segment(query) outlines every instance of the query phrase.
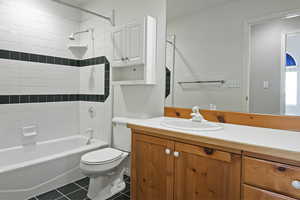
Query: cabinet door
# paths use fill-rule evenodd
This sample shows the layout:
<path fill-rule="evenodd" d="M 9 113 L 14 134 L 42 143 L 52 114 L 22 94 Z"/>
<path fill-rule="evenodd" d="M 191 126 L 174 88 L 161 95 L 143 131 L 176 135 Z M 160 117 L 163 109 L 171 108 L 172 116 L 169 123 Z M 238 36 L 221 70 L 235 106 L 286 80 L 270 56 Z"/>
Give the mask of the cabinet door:
<path fill-rule="evenodd" d="M 134 23 L 127 25 L 127 37 L 126 35 L 127 41 L 127 49 L 126 58 L 129 64 L 144 64 L 144 23 L 140 22 L 142 23 Z"/>
<path fill-rule="evenodd" d="M 175 159 L 175 186 L 174 188 L 175 200 L 181 200 L 185 199 L 192 200 L 240 200 L 240 186 L 241 164 L 241 159 L 240 155 L 234 155 L 229 153 L 187 144 L 177 143 L 175 145 L 175 152 L 178 153 Z"/>
<path fill-rule="evenodd" d="M 125 64 L 126 64 L 126 59 L 125 61 L 126 55 L 126 44 L 125 40 L 126 35 L 126 31 L 125 27 L 119 27 L 121 28 L 117 28 L 113 31 L 111 36 L 112 38 L 113 53 L 112 60 L 112 66 L 121 66 Z"/>
<path fill-rule="evenodd" d="M 132 185 L 131 191 L 133 200 L 173 200 L 174 168 L 174 157 L 172 156 L 172 152 L 174 148 L 174 143 L 170 141 L 161 139 L 138 134 L 133 133 L 132 140 L 132 168 L 131 177 Z"/>

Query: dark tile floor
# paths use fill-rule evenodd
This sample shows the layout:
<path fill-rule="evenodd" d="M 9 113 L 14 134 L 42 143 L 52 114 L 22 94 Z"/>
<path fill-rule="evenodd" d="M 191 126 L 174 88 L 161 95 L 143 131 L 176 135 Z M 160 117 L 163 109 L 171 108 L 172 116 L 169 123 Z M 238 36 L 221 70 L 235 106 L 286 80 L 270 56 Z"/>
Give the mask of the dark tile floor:
<path fill-rule="evenodd" d="M 89 200 L 86 195 L 87 195 L 89 181 L 88 177 L 80 180 L 73 183 L 68 184 L 60 188 L 58 188 L 54 190 L 29 199 L 27 200 Z M 108 199 L 109 200 L 130 200 L 130 177 L 126 176 L 125 175 L 126 188 L 121 192 Z"/>

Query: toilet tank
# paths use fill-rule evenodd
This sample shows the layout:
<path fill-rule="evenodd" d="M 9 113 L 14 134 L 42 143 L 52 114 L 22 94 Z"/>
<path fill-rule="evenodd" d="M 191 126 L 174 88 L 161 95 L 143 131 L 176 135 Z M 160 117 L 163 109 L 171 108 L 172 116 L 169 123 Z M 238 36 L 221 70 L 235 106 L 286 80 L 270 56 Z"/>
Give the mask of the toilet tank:
<path fill-rule="evenodd" d="M 112 143 L 112 147 L 114 148 L 128 152 L 131 152 L 131 129 L 127 128 L 127 122 L 121 118 L 114 118 L 113 120 L 113 124 Z"/>

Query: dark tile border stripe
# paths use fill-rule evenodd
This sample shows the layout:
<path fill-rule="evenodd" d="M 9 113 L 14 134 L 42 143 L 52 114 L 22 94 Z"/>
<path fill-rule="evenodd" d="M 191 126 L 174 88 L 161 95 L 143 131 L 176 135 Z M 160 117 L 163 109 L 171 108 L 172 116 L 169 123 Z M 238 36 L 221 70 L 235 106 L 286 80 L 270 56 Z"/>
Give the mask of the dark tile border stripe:
<path fill-rule="evenodd" d="M 70 59 L 66 58 L 56 57 L 44 55 L 27 53 L 23 52 L 12 51 L 0 49 L 0 59 L 18 60 L 28 62 L 35 62 L 49 64 L 63 65 L 66 66 L 83 67 L 101 64 L 105 64 L 104 92 L 104 95 L 77 94 L 56 94 L 34 95 L 0 95 L 0 104 L 8 104 L 31 103 L 40 103 L 55 102 L 78 101 L 101 102 L 105 102 L 109 96 L 110 90 L 110 64 L 106 57 L 102 56 L 98 57 L 81 60 Z"/>
<path fill-rule="evenodd" d="M 104 95 L 99 95 L 79 94 L 52 94 L 50 95 L 0 95 L 0 104 L 13 104 L 34 103 L 39 103 L 60 102 L 81 101 L 96 102 L 104 102 L 108 96 Z"/>
<path fill-rule="evenodd" d="M 81 60 L 71 59 L 59 57 L 50 56 L 46 55 L 35 54 L 23 52 L 13 51 L 0 49 L 0 58 L 3 59 L 16 60 L 30 62 L 35 62 L 49 64 L 63 65 L 67 66 L 71 66 L 80 67 L 82 62 Z"/>
<path fill-rule="evenodd" d="M 171 72 L 166 66 L 166 85 L 165 94 L 165 98 L 166 98 L 170 95 L 171 89 Z"/>

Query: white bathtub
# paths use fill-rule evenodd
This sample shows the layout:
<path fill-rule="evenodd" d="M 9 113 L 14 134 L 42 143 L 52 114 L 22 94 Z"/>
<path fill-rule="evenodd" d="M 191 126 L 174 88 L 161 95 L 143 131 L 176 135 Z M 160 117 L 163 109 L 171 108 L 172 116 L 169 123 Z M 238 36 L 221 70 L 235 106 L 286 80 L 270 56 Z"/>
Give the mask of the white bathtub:
<path fill-rule="evenodd" d="M 21 146 L 0 150 L 0 200 L 25 200 L 31 197 L 51 190 L 77 180 L 83 178 L 79 168 L 80 157 L 85 153 L 92 150 L 108 146 L 108 144 L 99 140 L 93 140 L 92 144 L 86 146 L 87 138 L 79 135 L 38 143 L 35 145 L 26 146 Z"/>

